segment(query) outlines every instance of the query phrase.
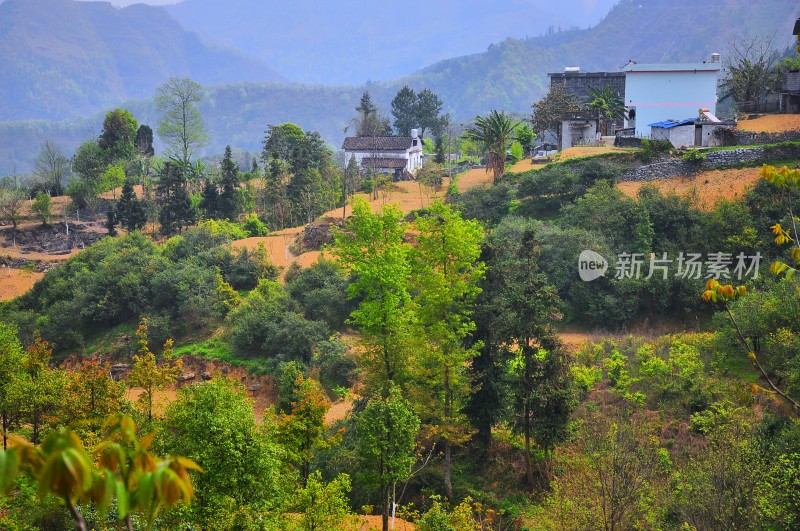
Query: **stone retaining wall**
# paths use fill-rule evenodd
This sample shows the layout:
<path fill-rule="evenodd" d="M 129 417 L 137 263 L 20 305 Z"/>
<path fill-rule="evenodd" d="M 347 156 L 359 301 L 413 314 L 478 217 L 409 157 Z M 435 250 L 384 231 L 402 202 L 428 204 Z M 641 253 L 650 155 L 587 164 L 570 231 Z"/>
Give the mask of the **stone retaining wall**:
<path fill-rule="evenodd" d="M 735 130 L 734 133 L 736 140 L 736 145 L 743 145 L 772 144 L 790 141 L 796 141 L 800 140 L 800 130 L 796 130 L 774 133 L 756 133 L 745 131 Z"/>
<path fill-rule="evenodd" d="M 744 147 L 737 149 L 707 152 L 705 160 L 699 163 L 691 162 L 681 159 L 673 159 L 642 166 L 629 171 L 620 177 L 620 181 L 643 181 L 693 175 L 700 172 L 716 169 L 720 166 L 751 162 L 756 162 L 774 159 L 785 159 L 800 158 L 800 146 L 788 145 L 784 146 L 757 147 L 751 148 Z"/>

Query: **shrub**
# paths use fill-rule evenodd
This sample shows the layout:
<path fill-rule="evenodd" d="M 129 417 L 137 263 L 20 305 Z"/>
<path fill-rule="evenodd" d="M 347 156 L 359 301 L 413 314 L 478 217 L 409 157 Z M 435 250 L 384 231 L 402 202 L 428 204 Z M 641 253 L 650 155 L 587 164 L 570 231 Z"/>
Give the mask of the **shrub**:
<path fill-rule="evenodd" d="M 269 231 L 265 223 L 254 213 L 250 213 L 245 218 L 241 225 L 250 237 L 262 237 L 267 235 Z"/>

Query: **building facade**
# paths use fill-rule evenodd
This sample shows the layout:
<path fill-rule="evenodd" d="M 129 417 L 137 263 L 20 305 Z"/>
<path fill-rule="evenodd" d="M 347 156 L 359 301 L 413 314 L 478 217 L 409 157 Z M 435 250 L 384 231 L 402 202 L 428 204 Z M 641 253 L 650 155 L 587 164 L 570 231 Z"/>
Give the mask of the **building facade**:
<path fill-rule="evenodd" d="M 672 64 L 639 64 L 632 62 L 624 67 L 625 79 L 625 103 L 629 116 L 625 126 L 635 128 L 636 136 L 646 136 L 650 134 L 650 124 L 662 121 L 680 119 L 687 116 L 697 116 L 700 109 L 709 109 L 711 113 L 716 113 L 717 89 L 720 67 L 719 56 L 714 54 L 711 61 L 700 63 Z"/>
<path fill-rule="evenodd" d="M 392 175 L 395 180 L 400 180 L 413 175 L 422 167 L 423 159 L 423 152 L 422 141 L 416 129 L 412 129 L 411 136 L 368 136 L 346 137 L 342 146 L 347 162 L 354 156 L 356 161 L 363 169 Z"/>
<path fill-rule="evenodd" d="M 601 89 L 607 86 L 611 89 L 613 93 L 618 94 L 624 101 L 625 95 L 625 72 L 581 72 L 579 68 L 575 67 L 568 67 L 564 72 L 556 73 L 548 73 L 551 87 L 558 84 L 564 85 L 565 91 L 576 96 L 581 104 L 588 100 L 590 93 L 590 89 Z"/>

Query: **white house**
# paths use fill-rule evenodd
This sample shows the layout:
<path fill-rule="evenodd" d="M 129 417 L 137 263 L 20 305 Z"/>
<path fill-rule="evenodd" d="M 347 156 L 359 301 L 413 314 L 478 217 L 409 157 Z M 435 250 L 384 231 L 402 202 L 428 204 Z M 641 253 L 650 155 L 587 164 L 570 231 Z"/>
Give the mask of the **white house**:
<path fill-rule="evenodd" d="M 650 133 L 649 124 L 669 119 L 679 119 L 686 116 L 696 116 L 699 109 L 709 109 L 712 114 L 716 112 L 718 78 L 721 67 L 718 54 L 712 54 L 711 60 L 700 63 L 665 64 L 639 64 L 631 62 L 623 68 L 625 75 L 625 103 L 629 116 L 625 127 L 635 128 L 636 136 L 646 136 Z"/>
<path fill-rule="evenodd" d="M 361 136 L 345 138 L 342 148 L 347 161 L 354 157 L 359 165 L 365 169 L 370 169 L 379 173 L 387 173 L 393 175 L 395 180 L 401 180 L 408 174 L 413 175 L 418 169 L 422 167 L 423 155 L 422 141 L 416 129 L 412 129 L 411 136 Z"/>

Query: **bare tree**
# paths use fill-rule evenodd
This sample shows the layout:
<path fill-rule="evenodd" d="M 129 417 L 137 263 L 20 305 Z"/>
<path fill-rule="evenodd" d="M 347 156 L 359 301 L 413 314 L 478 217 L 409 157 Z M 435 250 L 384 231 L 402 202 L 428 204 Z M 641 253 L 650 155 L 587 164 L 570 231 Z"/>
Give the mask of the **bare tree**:
<path fill-rule="evenodd" d="M 773 37 L 765 39 L 759 38 L 732 42 L 730 52 L 730 58 L 727 63 L 725 76 L 721 84 L 723 91 L 720 101 L 731 97 L 738 103 L 755 102 L 776 89 L 781 79 L 781 75 L 778 65 L 780 55 L 773 45 Z"/>
<path fill-rule="evenodd" d="M 49 195 L 54 196 L 63 195 L 66 182 L 70 175 L 71 171 L 71 163 L 64 153 L 60 146 L 51 140 L 47 140 L 41 146 L 36 160 L 34 169 L 35 185 L 40 188 Z"/>
<path fill-rule="evenodd" d="M 159 121 L 157 130 L 158 134 L 168 146 L 171 157 L 188 167 L 191 157 L 195 151 L 206 145 L 208 137 L 204 122 L 197 105 L 203 100 L 202 86 L 187 78 L 182 79 L 174 77 L 156 89 L 156 109 L 163 114 Z"/>
<path fill-rule="evenodd" d="M 27 197 L 25 191 L 19 188 L 0 188 L 0 219 L 10 222 L 13 226 L 14 234 L 16 235 L 17 226 L 21 218 L 22 208 Z"/>

